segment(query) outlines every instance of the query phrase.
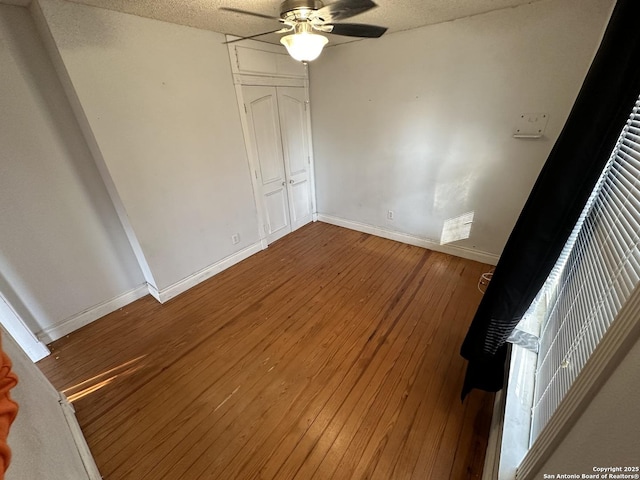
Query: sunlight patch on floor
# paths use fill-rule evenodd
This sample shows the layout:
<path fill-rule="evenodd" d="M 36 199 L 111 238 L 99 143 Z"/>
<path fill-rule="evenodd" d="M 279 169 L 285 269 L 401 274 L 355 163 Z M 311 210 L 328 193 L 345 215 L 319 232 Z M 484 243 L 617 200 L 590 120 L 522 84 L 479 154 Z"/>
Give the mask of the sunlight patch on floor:
<path fill-rule="evenodd" d="M 63 393 L 71 403 L 99 390 L 104 387 L 114 382 L 117 378 L 126 376 L 134 373 L 144 367 L 141 364 L 134 366 L 135 364 L 140 362 L 147 355 L 142 355 L 93 377 L 77 384 L 62 391 Z"/>

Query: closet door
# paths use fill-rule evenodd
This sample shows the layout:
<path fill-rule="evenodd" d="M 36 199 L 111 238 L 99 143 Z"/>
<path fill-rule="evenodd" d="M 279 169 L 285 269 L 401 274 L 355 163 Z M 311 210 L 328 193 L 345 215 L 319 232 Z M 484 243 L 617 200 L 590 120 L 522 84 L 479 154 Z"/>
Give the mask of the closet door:
<path fill-rule="evenodd" d="M 312 194 L 310 168 L 309 124 L 307 113 L 306 90 L 302 87 L 277 87 L 278 106 L 285 168 L 287 180 L 287 186 L 291 227 L 294 230 L 312 221 Z"/>
<path fill-rule="evenodd" d="M 266 223 L 264 227 L 268 244 L 291 232 L 290 209 L 288 194 L 290 187 L 287 181 L 283 159 L 277 92 L 275 87 L 251 86 L 242 86 L 242 92 L 245 104 L 249 134 L 249 148 L 256 163 L 256 176 L 260 190 L 259 201 L 262 205 Z"/>

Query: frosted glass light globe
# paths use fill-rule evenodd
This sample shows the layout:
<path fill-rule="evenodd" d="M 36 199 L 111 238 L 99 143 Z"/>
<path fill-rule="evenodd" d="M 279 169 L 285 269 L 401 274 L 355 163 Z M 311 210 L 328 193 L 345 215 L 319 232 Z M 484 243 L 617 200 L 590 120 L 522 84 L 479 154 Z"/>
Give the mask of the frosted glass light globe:
<path fill-rule="evenodd" d="M 321 53 L 324 46 L 328 43 L 328 39 L 324 36 L 317 34 L 303 32 L 282 37 L 280 41 L 286 48 L 291 57 L 298 61 L 305 62 L 315 60 Z"/>

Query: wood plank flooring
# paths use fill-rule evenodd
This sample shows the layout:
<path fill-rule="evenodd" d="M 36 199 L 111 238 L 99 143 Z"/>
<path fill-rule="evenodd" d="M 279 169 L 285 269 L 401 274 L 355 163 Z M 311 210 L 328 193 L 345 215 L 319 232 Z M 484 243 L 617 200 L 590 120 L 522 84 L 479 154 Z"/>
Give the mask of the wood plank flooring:
<path fill-rule="evenodd" d="M 474 391 L 463 405 L 459 398 L 465 364 L 457 352 L 481 296 L 476 287 L 479 276 L 489 268 L 485 265 L 321 223 L 307 225 L 255 255 L 161 306 L 149 295 L 51 344 L 53 354 L 38 364 L 50 381 L 73 401 L 79 421 L 102 475 L 108 480 L 209 479 L 345 480 L 350 479 L 477 479 L 481 477 L 494 395 Z"/>

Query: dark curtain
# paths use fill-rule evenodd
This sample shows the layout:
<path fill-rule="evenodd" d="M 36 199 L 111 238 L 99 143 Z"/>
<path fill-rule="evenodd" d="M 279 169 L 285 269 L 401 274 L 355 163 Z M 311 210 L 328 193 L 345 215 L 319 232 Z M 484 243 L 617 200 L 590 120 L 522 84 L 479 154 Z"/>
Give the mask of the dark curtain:
<path fill-rule="evenodd" d="M 506 356 L 506 340 L 530 305 L 545 281 L 558 258 L 614 148 L 616 142 L 640 92 L 640 0 L 618 0 L 599 49 L 587 75 L 567 121 L 542 170 L 511 234 L 461 348 L 461 354 L 468 362 L 462 397 L 475 388 L 488 391 L 498 391 L 503 387 Z"/>

